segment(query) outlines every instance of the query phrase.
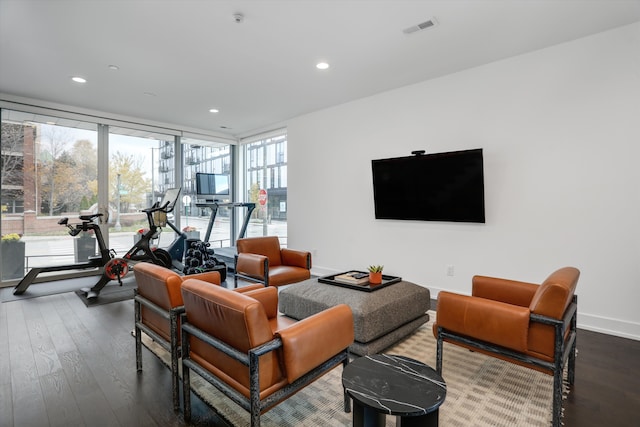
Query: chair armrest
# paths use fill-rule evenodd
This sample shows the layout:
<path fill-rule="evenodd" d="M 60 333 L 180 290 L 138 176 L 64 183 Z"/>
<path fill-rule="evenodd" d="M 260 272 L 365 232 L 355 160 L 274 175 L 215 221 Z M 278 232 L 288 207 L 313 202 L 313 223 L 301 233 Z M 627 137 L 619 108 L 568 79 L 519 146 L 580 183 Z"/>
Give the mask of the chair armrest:
<path fill-rule="evenodd" d="M 460 295 L 444 291 L 438 293 L 437 320 L 437 326 L 452 332 L 521 352 L 528 351 L 528 329 L 530 318 L 530 312 L 529 308 L 472 296 Z"/>
<path fill-rule="evenodd" d="M 266 273 L 265 266 L 268 266 L 268 258 L 263 255 L 248 253 L 238 253 L 235 268 L 236 272 L 259 278 L 264 278 Z"/>
<path fill-rule="evenodd" d="M 290 383 L 310 371 L 348 347 L 354 342 L 353 317 L 350 307 L 345 304 L 340 304 L 313 315 L 285 328 L 275 333 L 281 338 L 283 345 L 282 352 L 287 378 Z"/>
<path fill-rule="evenodd" d="M 303 251 L 286 248 L 282 248 L 281 251 L 282 265 L 293 266 L 307 269 L 311 269 L 311 253 L 307 251 Z"/>
<path fill-rule="evenodd" d="M 472 294 L 473 296 L 525 307 L 529 306 L 539 286 L 539 285 L 530 283 L 490 277 L 482 276 L 474 276 L 472 280 Z"/>
<path fill-rule="evenodd" d="M 242 293 L 245 295 L 255 299 L 262 303 L 266 313 L 268 320 L 277 317 L 278 313 L 278 292 L 276 288 L 272 287 L 265 287 L 262 285 L 256 285 L 257 289 L 250 290 Z"/>
<path fill-rule="evenodd" d="M 254 285 L 249 285 L 238 288 L 233 289 L 233 291 L 240 293 L 244 293 L 255 290 L 264 288 L 264 285 L 260 284 L 252 284 Z"/>
<path fill-rule="evenodd" d="M 219 272 L 215 271 L 211 271 L 209 272 L 204 272 L 186 276 L 182 276 L 184 281 L 188 278 L 192 278 L 197 279 L 217 285 L 221 285 L 221 277 Z"/>

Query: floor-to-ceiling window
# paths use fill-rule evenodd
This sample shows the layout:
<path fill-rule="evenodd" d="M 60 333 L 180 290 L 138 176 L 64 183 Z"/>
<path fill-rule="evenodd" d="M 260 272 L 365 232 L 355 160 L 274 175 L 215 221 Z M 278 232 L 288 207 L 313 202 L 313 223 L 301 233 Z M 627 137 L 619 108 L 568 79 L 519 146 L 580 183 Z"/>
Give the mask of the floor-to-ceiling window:
<path fill-rule="evenodd" d="M 182 138 L 183 158 L 183 178 L 184 208 L 183 212 L 184 218 L 183 225 L 184 229 L 190 230 L 202 240 L 208 240 L 213 248 L 227 247 L 231 245 L 234 237 L 232 223 L 235 208 L 231 207 L 233 199 L 233 188 L 229 188 L 216 194 L 203 195 L 198 193 L 197 175 L 206 174 L 222 175 L 228 183 L 232 182 L 232 152 L 230 144 L 206 141 L 189 138 Z"/>
<path fill-rule="evenodd" d="M 138 231 L 149 227 L 144 210 L 160 200 L 169 188 L 182 189 L 175 211 L 170 214 L 168 220 L 183 230 L 201 223 L 206 224 L 210 215 L 196 205 L 194 181 L 196 173 L 200 171 L 233 176 L 232 139 L 216 138 L 201 140 L 182 138 L 179 129 L 168 132 L 146 125 L 123 127 L 115 121 L 75 113 L 54 111 L 44 114 L 45 108 L 34 107 L 25 112 L 2 108 L 2 157 L 0 231 L 3 237 L 0 252 L 3 262 L 0 266 L 1 286 L 12 286 L 32 267 L 72 264 L 85 261 L 98 252 L 95 237 L 90 232 L 70 237 L 67 228 L 57 222 L 67 216 L 70 223 L 77 222 L 79 215 L 99 212 L 104 214 L 100 227 L 105 237 L 105 244 L 121 256 L 132 247 L 138 236 Z M 211 238 L 213 246 L 230 246 L 232 239 L 231 214 L 220 209 Z M 175 243 L 177 235 L 166 225 L 154 243 L 163 248 Z M 222 201 L 231 202 L 234 197 L 231 191 Z M 7 258 L 9 253 L 14 254 L 17 261 Z M 206 226 L 201 226 L 203 239 Z M 71 269 L 63 274 L 76 274 Z"/>
<path fill-rule="evenodd" d="M 66 227 L 57 223 L 64 217 L 68 217 L 70 223 L 78 221 L 78 215 L 97 212 L 98 191 L 97 168 L 97 125 L 93 123 L 2 109 L 1 133 L 2 159 L 0 190 L 2 244 L 0 248 L 2 260 L 2 281 L 20 279 L 29 268 L 42 266 L 71 264 L 85 261 L 96 253 L 95 238 L 88 233 L 70 236 Z"/>
<path fill-rule="evenodd" d="M 247 235 L 252 236 L 274 235 L 279 236 L 282 245 L 286 247 L 287 239 L 287 132 L 283 130 L 264 136 L 244 140 L 242 147 L 244 158 L 244 200 L 256 203 L 256 208 Z"/>
<path fill-rule="evenodd" d="M 133 129 L 109 126 L 108 169 L 108 191 L 110 215 L 111 219 L 109 231 L 111 247 L 120 256 L 124 255 L 150 226 L 145 210 L 162 200 L 167 189 L 181 187 L 176 183 L 175 170 L 175 136 L 153 132 L 144 132 L 142 137 Z M 152 246 L 167 247 L 175 240 L 176 234 L 170 227 L 164 226 L 156 239 L 152 241 Z M 179 224 L 180 205 L 167 219 L 175 224 Z"/>

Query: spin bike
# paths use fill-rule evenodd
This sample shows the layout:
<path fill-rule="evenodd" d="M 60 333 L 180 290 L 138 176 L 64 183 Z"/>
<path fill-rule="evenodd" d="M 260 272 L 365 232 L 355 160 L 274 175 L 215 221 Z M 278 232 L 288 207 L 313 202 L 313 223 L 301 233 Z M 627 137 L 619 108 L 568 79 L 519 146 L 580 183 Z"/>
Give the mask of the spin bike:
<path fill-rule="evenodd" d="M 159 248 L 152 248 L 151 242 L 159 237 L 163 227 L 167 224 L 167 214 L 173 211 L 182 188 L 167 189 L 162 202 L 157 202 L 150 208 L 142 210 L 146 214 L 149 228 L 124 256 L 111 259 L 106 263 L 103 274 L 97 283 L 91 288 L 80 288 L 86 293 L 87 299 L 96 298 L 109 281 L 117 279 L 119 284 L 122 285 L 121 279 L 129 272 L 129 262 L 148 262 L 168 268 L 172 267 L 173 262 L 172 255 L 166 250 Z M 184 246 L 186 235 L 177 231 L 179 234 L 178 238 L 171 246 L 177 245 L 179 241 Z M 178 230 L 171 223 L 173 229 Z"/>
<path fill-rule="evenodd" d="M 66 217 L 59 220 L 58 224 L 68 227 L 70 236 L 76 236 L 81 232 L 86 232 L 92 229 L 95 234 L 101 255 L 89 257 L 86 262 L 72 264 L 42 267 L 35 267 L 30 270 L 14 289 L 13 294 L 20 295 L 24 293 L 40 273 L 69 270 L 78 270 L 99 268 L 108 264 L 115 256 L 115 251 L 111 250 L 107 248 L 99 226 L 94 220 L 102 216 L 102 213 L 78 216 L 82 223 L 69 224 Z M 112 274 L 114 279 L 117 277 L 117 271 L 109 270 L 108 274 Z M 105 274 L 107 274 L 106 267 Z"/>

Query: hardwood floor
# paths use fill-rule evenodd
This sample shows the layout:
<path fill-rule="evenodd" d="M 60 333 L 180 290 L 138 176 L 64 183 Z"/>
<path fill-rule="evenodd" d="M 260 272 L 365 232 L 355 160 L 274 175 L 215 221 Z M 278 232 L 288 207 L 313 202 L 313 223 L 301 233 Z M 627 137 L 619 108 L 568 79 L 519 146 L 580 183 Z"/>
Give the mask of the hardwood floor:
<path fill-rule="evenodd" d="M 169 370 L 147 351 L 143 352 L 143 372 L 136 375 L 134 345 L 130 333 L 133 327 L 133 301 L 127 301 L 87 308 L 73 292 L 0 304 L 0 426 L 179 426 L 188 425 L 171 408 Z M 578 336 L 578 353 L 576 371 L 576 382 L 563 406 L 565 426 L 632 426 L 640 419 L 640 342 L 581 330 Z M 194 397 L 192 426 L 227 426 L 214 412 Z"/>

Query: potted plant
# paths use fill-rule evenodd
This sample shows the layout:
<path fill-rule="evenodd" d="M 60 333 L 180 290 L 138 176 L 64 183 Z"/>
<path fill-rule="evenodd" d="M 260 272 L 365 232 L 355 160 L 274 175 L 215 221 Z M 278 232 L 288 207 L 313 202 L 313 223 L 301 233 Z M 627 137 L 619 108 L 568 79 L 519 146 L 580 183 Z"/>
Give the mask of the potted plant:
<path fill-rule="evenodd" d="M 200 239 L 200 234 L 196 227 L 190 226 L 185 226 L 182 231 L 185 233 L 188 239 Z"/>
<path fill-rule="evenodd" d="M 372 284 L 381 284 L 382 282 L 382 277 L 383 265 L 371 265 L 368 267 L 369 275 L 369 283 Z"/>
<path fill-rule="evenodd" d="M 2 279 L 4 280 L 21 278 L 24 276 L 25 266 L 25 242 L 21 240 L 21 235 L 17 233 L 10 233 L 1 236 L 2 252 Z"/>

